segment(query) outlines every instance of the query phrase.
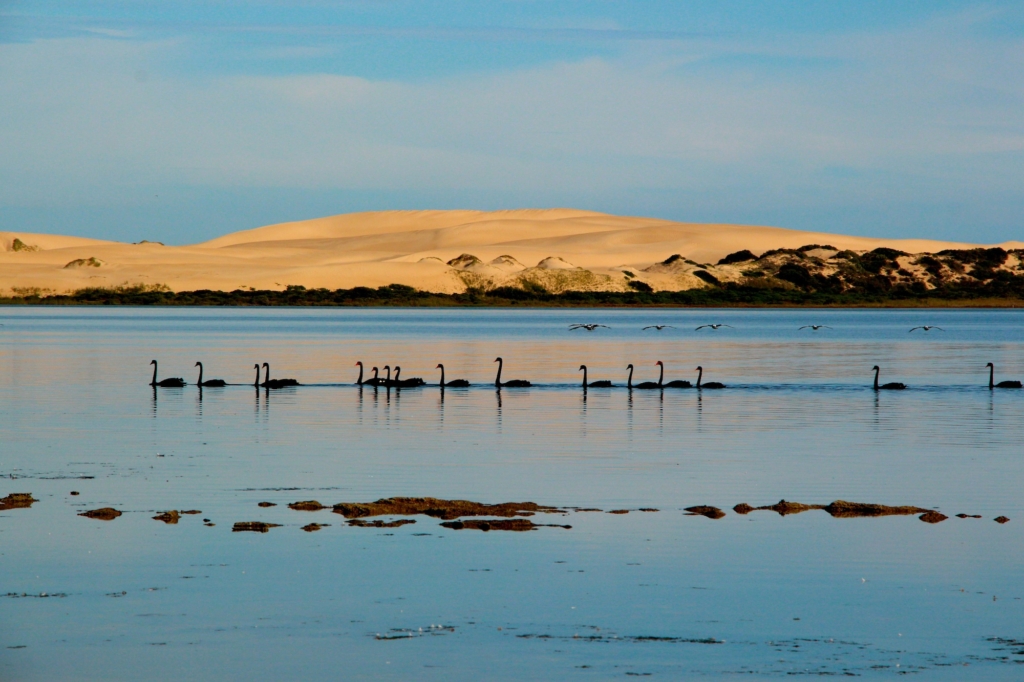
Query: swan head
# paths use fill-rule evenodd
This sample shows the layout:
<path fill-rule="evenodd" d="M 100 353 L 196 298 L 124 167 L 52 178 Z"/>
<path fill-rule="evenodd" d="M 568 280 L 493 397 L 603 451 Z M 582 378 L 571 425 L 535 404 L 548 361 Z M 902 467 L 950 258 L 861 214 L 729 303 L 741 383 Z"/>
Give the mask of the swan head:
<path fill-rule="evenodd" d="M 503 362 L 502 358 L 501 357 L 497 357 L 494 361 L 495 362 Z"/>
<path fill-rule="evenodd" d="M 200 362 L 196 362 L 194 366 L 202 366 L 202 363 Z"/>
<path fill-rule="evenodd" d="M 443 369 L 443 365 L 441 364 L 437 364 L 439 365 L 436 365 L 435 369 Z"/>
<path fill-rule="evenodd" d="M 151 361 L 149 364 L 154 365 L 158 364 L 157 363 L 156 359 L 152 360 Z"/>
<path fill-rule="evenodd" d="M 986 364 L 986 367 L 990 368 L 994 368 L 994 364 L 991 362 L 990 362 Z"/>
<path fill-rule="evenodd" d="M 586 370 L 586 366 L 585 365 L 581 365 L 578 371 L 581 371 Z"/>
<path fill-rule="evenodd" d="M 632 363 L 631 363 L 626 366 L 626 369 L 634 369 L 634 367 Z"/>
<path fill-rule="evenodd" d="M 362 367 L 363 365 L 362 361 L 357 361 L 354 366 L 358 366 Z"/>
<path fill-rule="evenodd" d="M 664 366 L 662 361 L 658 360 L 660 361 L 656 361 L 655 365 L 658 366 Z"/>
<path fill-rule="evenodd" d="M 703 370 L 702 366 L 697 366 L 694 371 L 701 371 Z"/>
<path fill-rule="evenodd" d="M 265 362 L 261 364 L 263 365 L 261 366 L 269 368 L 269 363 Z"/>
<path fill-rule="evenodd" d="M 878 365 L 876 365 L 872 367 L 873 372 L 874 371 L 880 371 L 880 369 Z"/>

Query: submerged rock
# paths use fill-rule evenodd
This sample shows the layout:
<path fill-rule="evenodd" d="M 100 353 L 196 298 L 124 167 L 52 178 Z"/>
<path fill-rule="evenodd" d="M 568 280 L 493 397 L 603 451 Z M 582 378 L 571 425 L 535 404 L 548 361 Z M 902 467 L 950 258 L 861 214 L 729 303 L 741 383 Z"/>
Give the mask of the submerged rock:
<path fill-rule="evenodd" d="M 12 493 L 5 497 L 0 499 L 0 511 L 4 511 L 17 508 L 29 508 L 33 503 L 39 501 L 32 497 L 32 493 Z"/>
<path fill-rule="evenodd" d="M 1000 524 L 1004 524 L 1010 521 L 1009 517 L 1003 516 L 999 516 L 994 519 L 996 522 Z"/>
<path fill-rule="evenodd" d="M 975 515 L 963 513 L 959 513 L 961 514 L 956 514 L 956 517 L 961 519 L 968 518 L 974 518 L 978 519 L 982 518 L 982 515 Z"/>
<path fill-rule="evenodd" d="M 280 524 L 269 523 L 256 521 L 251 521 L 249 522 L 237 522 L 233 524 L 232 532 L 257 532 L 264 533 L 268 532 L 270 528 L 276 527 L 280 527 Z"/>
<path fill-rule="evenodd" d="M 611 510 L 606 513 L 611 514 L 615 514 L 619 515 L 624 514 L 628 514 L 630 510 L 626 509 L 618 509 L 614 510 Z"/>
<path fill-rule="evenodd" d="M 399 516 L 425 515 L 446 520 L 451 520 L 467 516 L 497 516 L 502 517 L 525 516 L 535 512 L 550 513 L 562 513 L 562 509 L 542 506 L 531 502 L 510 502 L 490 505 L 464 500 L 445 500 L 431 497 L 417 498 L 394 497 L 381 499 L 371 503 L 341 503 L 333 505 L 333 512 L 348 518 L 355 518 L 390 515 Z"/>
<path fill-rule="evenodd" d="M 82 512 L 78 514 L 79 516 L 106 521 L 110 521 L 122 515 L 122 512 L 113 508 L 108 507 Z"/>

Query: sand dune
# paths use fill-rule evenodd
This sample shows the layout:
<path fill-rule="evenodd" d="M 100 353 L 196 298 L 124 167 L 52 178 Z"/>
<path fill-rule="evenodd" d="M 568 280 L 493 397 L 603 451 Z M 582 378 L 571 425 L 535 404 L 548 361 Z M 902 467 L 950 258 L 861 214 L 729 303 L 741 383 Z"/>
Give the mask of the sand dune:
<path fill-rule="evenodd" d="M 809 244 L 828 244 L 841 249 L 868 250 L 883 246 L 914 253 L 978 246 L 973 244 L 924 240 L 889 240 L 759 226 L 683 223 L 644 217 L 625 217 L 571 209 L 532 209 L 488 212 L 463 210 L 441 211 L 392 211 L 348 214 L 268 226 L 232 233 L 198 245 L 164 246 L 153 243 L 131 244 L 43 234 L 0 232 L 0 293 L 36 290 L 61 293 L 94 286 L 161 285 L 176 291 L 203 289 L 281 289 L 290 284 L 335 289 L 398 283 L 438 292 L 458 292 L 470 285 L 488 286 L 532 280 L 556 291 L 571 288 L 618 290 L 624 288 L 622 270 L 641 271 L 675 253 L 697 262 L 713 263 L 729 253 L 745 249 L 758 253 L 777 248 L 796 248 Z M 696 279 L 665 278 L 654 282 L 656 289 L 703 285 Z M 1022 248 L 1023 242 L 1007 242 L 1003 248 Z M 447 264 L 464 253 L 476 257 Z"/>

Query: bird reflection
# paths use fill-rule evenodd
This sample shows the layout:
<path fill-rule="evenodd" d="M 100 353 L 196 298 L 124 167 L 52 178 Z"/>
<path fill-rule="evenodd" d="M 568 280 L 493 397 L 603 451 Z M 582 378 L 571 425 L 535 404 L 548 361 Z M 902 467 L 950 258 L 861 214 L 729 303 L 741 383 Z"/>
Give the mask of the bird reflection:
<path fill-rule="evenodd" d="M 502 392 L 500 387 L 495 390 L 496 400 L 496 420 L 497 428 L 498 432 L 501 432 L 502 424 Z"/>

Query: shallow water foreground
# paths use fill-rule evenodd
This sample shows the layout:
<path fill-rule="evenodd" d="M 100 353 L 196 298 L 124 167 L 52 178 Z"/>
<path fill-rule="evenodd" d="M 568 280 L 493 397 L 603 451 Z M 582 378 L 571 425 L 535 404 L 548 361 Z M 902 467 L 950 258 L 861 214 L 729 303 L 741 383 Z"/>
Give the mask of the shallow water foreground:
<path fill-rule="evenodd" d="M 1024 314 L 1015 311 L 417 310 L 202 310 L 0 308 L 0 680 L 597 679 L 775 678 L 802 675 L 1018 680 L 1024 670 L 1024 454 L 1024 391 L 988 390 L 986 362 L 995 362 L 998 379 L 1024 379 Z M 485 503 L 532 502 L 549 509 L 488 510 L 485 515 L 356 512 L 357 505 L 391 497 L 429 497 Z M 475 384 L 466 390 L 355 388 L 356 360 L 437 382 L 436 363 Z M 696 365 L 726 390 L 624 390 L 626 363 L 636 365 L 635 382 L 657 380 L 657 359 L 666 364 L 666 379 L 696 380 Z M 913 514 L 848 517 L 836 500 L 921 508 Z M 270 391 L 253 387 L 254 363 L 267 361 L 275 378 L 294 377 L 304 386 Z M 504 379 L 530 379 L 534 388 L 494 390 L 494 359 L 505 358 Z M 185 377 L 185 389 L 149 388 L 151 358 L 164 376 Z M 827 507 L 786 514 L 790 507 L 736 513 L 734 505 L 770 506 L 782 500 Z M 907 391 L 875 393 L 869 386 L 876 363 L 884 380 L 908 383 Z M 195 361 L 204 361 L 206 376 L 241 385 L 197 389 Z M 582 362 L 591 380 L 612 379 L 617 388 L 580 390 Z M 122 512 L 109 520 L 78 515 L 106 507 Z M 567 330 L 580 321 L 607 324 L 593 332 Z M 307 512 L 287 505 L 315 500 L 326 508 Z M 257 531 L 232 531 L 238 522 L 258 522 Z M 670 324 L 676 329 L 641 331 L 648 324 Z M 715 330 L 693 328 L 711 322 L 732 325 Z M 945 330 L 907 332 L 922 323 Z"/>

